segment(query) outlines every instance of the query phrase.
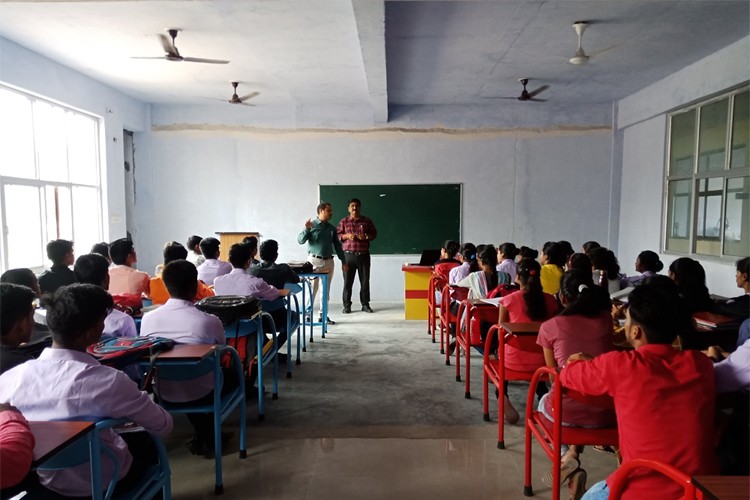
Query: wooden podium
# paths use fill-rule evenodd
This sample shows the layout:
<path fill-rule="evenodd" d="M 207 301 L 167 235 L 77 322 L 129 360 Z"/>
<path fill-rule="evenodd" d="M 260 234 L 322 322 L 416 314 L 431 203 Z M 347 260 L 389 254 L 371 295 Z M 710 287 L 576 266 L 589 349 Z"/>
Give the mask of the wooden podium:
<path fill-rule="evenodd" d="M 220 260 L 225 261 L 229 260 L 228 256 L 230 247 L 236 243 L 241 243 L 244 238 L 250 236 L 255 236 L 260 241 L 261 234 L 257 232 L 248 231 L 244 232 L 216 232 L 220 241 Z"/>

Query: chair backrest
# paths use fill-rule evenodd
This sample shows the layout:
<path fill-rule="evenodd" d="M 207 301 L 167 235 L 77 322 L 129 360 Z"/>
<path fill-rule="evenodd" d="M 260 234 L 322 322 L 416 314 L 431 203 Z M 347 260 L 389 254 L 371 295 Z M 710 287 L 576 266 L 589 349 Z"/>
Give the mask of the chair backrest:
<path fill-rule="evenodd" d="M 683 500 L 695 500 L 697 491 L 695 486 L 692 483 L 691 477 L 668 464 L 656 460 L 640 459 L 634 459 L 622 464 L 612 476 L 610 476 L 608 485 L 610 490 L 609 497 L 612 500 L 619 500 L 628 481 L 629 476 L 635 470 L 643 468 L 658 472 L 664 475 L 678 483 L 683 487 L 684 495 Z"/>
<path fill-rule="evenodd" d="M 456 262 L 445 262 L 439 263 L 434 265 L 433 270 L 434 274 L 441 277 L 447 282 L 449 277 L 450 270 L 460 265 L 460 263 Z"/>

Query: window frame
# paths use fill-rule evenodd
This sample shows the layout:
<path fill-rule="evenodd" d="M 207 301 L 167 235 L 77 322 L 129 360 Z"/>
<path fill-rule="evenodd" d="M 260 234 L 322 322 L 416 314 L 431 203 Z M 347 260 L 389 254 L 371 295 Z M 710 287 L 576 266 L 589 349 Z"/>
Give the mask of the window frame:
<path fill-rule="evenodd" d="M 40 218 L 37 222 L 42 244 L 41 253 L 43 260 L 40 265 L 29 267 L 37 274 L 49 266 L 46 256 L 47 231 L 51 225 L 57 228 L 57 221 L 51 222 L 48 218 L 48 209 L 45 188 L 63 187 L 71 191 L 67 209 L 71 215 L 71 241 L 76 241 L 75 194 L 76 188 L 96 189 L 97 241 L 101 241 L 104 233 L 105 210 L 104 203 L 104 168 L 106 162 L 103 139 L 104 125 L 102 117 L 4 83 L 0 81 L 0 91 L 19 94 L 30 101 L 34 171 L 34 178 L 0 174 L 0 269 L 9 270 L 9 242 L 7 222 L 6 197 L 6 186 L 13 185 L 32 187 L 40 190 L 39 204 Z M 39 147 L 44 147 L 37 134 L 34 102 L 38 101 L 62 109 L 66 115 L 70 113 L 83 116 L 93 121 L 94 129 L 91 137 L 95 163 L 94 167 L 95 174 L 92 178 L 93 183 L 77 182 L 71 181 L 69 173 L 66 181 L 42 179 L 40 173 Z M 65 135 L 66 155 L 65 163 L 70 173 L 70 152 L 71 139 L 67 134 L 67 130 L 57 131 Z M 78 253 L 86 253 L 86 249 Z"/>
<path fill-rule="evenodd" d="M 667 113 L 667 119 L 662 201 L 661 250 L 664 254 L 682 256 L 694 256 L 706 259 L 734 263 L 739 256 L 725 254 L 726 227 L 719 227 L 719 255 L 697 252 L 698 239 L 709 241 L 708 237 L 698 237 L 699 190 L 700 181 L 704 179 L 722 178 L 720 221 L 726 221 L 727 189 L 728 179 L 750 177 L 750 166 L 740 167 L 731 167 L 733 152 L 732 148 L 735 105 L 735 100 L 738 95 L 750 91 L 750 85 L 746 82 L 743 84 L 706 99 Z M 722 170 L 699 172 L 700 152 L 701 113 L 702 108 L 728 98 L 728 107 L 726 129 L 724 166 Z M 667 248 L 671 228 L 669 218 L 669 192 L 670 182 L 688 180 L 691 186 L 689 203 L 690 223 L 688 233 L 688 253 Z M 674 116 L 695 110 L 695 117 L 693 143 L 693 159 L 690 174 L 670 174 L 672 147 L 672 125 Z M 746 149 L 750 149 L 749 142 Z M 747 150 L 746 155 L 750 154 Z"/>

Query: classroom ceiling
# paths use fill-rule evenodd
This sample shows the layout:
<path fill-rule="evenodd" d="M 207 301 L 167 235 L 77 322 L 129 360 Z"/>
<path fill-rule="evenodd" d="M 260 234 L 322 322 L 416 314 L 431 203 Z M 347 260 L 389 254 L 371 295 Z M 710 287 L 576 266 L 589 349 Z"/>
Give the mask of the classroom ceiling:
<path fill-rule="evenodd" d="M 524 0 L 469 1 L 287 0 L 224 0 L 4 1 L 0 1 L 0 36 L 57 61 L 140 100 L 157 105 L 213 105 L 232 96 L 230 81 L 240 81 L 238 95 L 256 93 L 246 111 L 292 105 L 316 109 L 347 106 L 372 110 L 372 125 L 387 124 L 389 112 L 397 107 L 484 106 L 506 107 L 554 105 L 558 109 L 613 103 L 749 34 L 750 4 L 747 0 Z M 230 60 L 221 65 L 136 59 L 132 56 L 161 56 L 164 52 L 157 36 L 167 28 L 182 28 L 175 42 L 182 56 Z M 583 20 L 591 23 L 583 36 L 583 48 L 590 57 L 588 64 L 578 66 L 568 63 L 578 45 L 572 23 Z M 530 77 L 529 90 L 547 86 L 537 97 L 548 100 L 544 103 L 495 98 L 520 96 L 520 77 Z"/>

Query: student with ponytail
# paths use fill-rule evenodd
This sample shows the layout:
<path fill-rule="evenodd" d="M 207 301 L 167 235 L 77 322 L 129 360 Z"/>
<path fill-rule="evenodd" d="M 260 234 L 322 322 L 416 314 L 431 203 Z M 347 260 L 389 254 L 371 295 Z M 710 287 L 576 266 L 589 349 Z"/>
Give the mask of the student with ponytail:
<path fill-rule="evenodd" d="M 494 289 L 500 284 L 510 284 L 510 276 L 506 273 L 498 273 L 497 268 L 497 251 L 493 245 L 485 245 L 479 252 L 478 260 L 481 267 L 479 271 L 473 272 L 456 284 L 457 286 L 469 288 L 468 299 L 479 299 L 486 298 L 488 292 Z"/>
<path fill-rule="evenodd" d="M 611 302 L 607 290 L 594 284 L 590 272 L 574 270 L 565 272 L 561 281 L 560 299 L 564 308 L 561 314 L 543 323 L 536 342 L 543 348 L 546 365 L 553 368 L 564 366 L 570 356 L 580 352 L 585 352 L 594 357 L 613 350 L 613 325 L 610 313 Z M 616 421 L 614 411 L 590 406 L 563 395 L 563 410 L 562 421 L 564 426 L 596 428 L 614 425 Z M 572 446 L 562 456 L 561 483 L 578 469 L 579 464 L 578 457 L 583 448 Z M 539 404 L 539 411 L 550 420 L 554 420 L 552 415 L 553 390 L 542 398 Z M 552 477 L 550 471 L 543 476 L 543 481 L 549 485 Z"/>
<path fill-rule="evenodd" d="M 543 246 L 541 261 L 542 265 L 541 272 L 541 281 L 544 292 L 550 294 L 556 294 L 560 288 L 560 280 L 563 274 L 563 267 L 567 261 L 567 257 L 564 248 L 559 244 L 555 242 L 548 242 Z"/>
<path fill-rule="evenodd" d="M 500 299 L 498 322 L 521 322 L 544 321 L 558 313 L 559 305 L 554 296 L 543 292 L 540 279 L 541 267 L 534 259 L 524 259 L 519 263 L 517 276 L 515 282 L 522 288 Z M 521 371 L 532 371 L 541 366 L 545 365 L 545 359 L 542 353 L 536 353 L 520 348 L 517 344 L 522 341 L 515 337 L 506 338 L 505 351 L 505 368 Z M 507 382 L 504 391 L 505 401 L 504 405 L 505 419 L 510 424 L 517 422 L 519 417 L 518 413 L 509 400 L 507 394 Z M 546 391 L 544 383 L 537 387 L 537 393 L 540 398 Z"/>
<path fill-rule="evenodd" d="M 476 256 L 477 250 L 475 245 L 469 242 L 465 242 L 461 247 L 460 251 L 457 255 L 462 264 L 450 270 L 449 275 L 449 284 L 456 284 L 471 273 L 479 270 L 479 265 Z"/>
<path fill-rule="evenodd" d="M 638 255 L 635 264 L 635 269 L 639 274 L 627 278 L 627 286 L 634 286 L 640 284 L 644 279 L 655 275 L 663 269 L 664 265 L 660 260 L 658 254 L 649 250 L 645 250 Z"/>

